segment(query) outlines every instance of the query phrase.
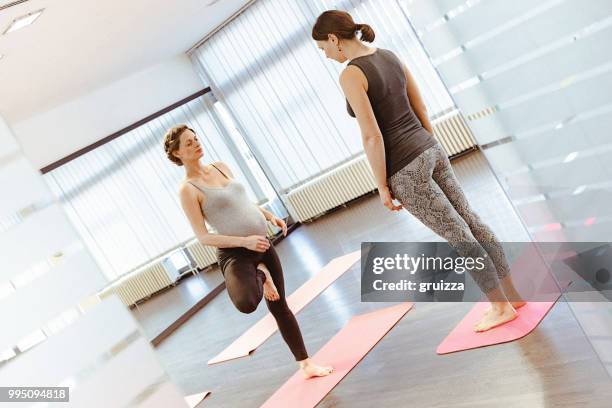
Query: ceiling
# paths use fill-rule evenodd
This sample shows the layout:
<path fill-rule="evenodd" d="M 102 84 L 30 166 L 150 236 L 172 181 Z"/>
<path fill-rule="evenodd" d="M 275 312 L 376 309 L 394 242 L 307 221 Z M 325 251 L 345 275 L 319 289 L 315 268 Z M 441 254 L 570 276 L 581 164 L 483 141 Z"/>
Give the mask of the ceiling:
<path fill-rule="evenodd" d="M 40 112 L 89 92 L 96 88 L 129 75 L 184 52 L 250 1 L 248 0 L 29 0 L 15 6 L 0 10 L 0 33 L 4 32 L 14 19 L 30 12 L 45 8 L 43 14 L 31 25 L 15 32 L 0 36 L 0 54 L 5 55 L 0 61 L 0 113 L 10 122 L 14 123 Z M 16 1 L 0 0 L 0 7 Z"/>

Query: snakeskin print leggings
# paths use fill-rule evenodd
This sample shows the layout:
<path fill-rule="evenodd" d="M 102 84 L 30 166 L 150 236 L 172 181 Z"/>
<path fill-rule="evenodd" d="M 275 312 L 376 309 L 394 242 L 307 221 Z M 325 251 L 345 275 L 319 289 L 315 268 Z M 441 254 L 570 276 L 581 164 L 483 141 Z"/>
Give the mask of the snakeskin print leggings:
<path fill-rule="evenodd" d="M 485 268 L 481 270 L 469 270 L 471 276 L 485 294 L 499 286 L 499 280 L 508 275 L 509 267 L 502 246 L 493 232 L 479 217 L 470 206 L 453 171 L 448 157 L 439 143 L 424 152 L 402 169 L 388 179 L 388 185 L 394 197 L 402 203 L 403 207 L 434 232 L 446 240 L 462 257 L 484 257 Z"/>

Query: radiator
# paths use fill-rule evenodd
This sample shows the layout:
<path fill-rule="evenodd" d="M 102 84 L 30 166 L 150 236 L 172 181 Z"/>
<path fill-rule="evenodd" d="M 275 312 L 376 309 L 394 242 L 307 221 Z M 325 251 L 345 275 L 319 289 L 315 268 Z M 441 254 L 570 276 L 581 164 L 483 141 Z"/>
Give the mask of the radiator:
<path fill-rule="evenodd" d="M 144 299 L 150 296 L 154 293 L 175 283 L 169 277 L 161 263 L 156 263 L 132 272 L 126 277 L 106 288 L 99 294 L 102 299 L 112 293 L 117 295 L 125 305 L 129 306 L 134 304 L 140 300 Z"/>
<path fill-rule="evenodd" d="M 288 203 L 292 208 L 299 221 L 303 222 L 375 189 L 377 185 L 365 156 L 361 156 L 312 181 L 293 190 L 286 196 Z"/>
<path fill-rule="evenodd" d="M 292 209 L 299 222 L 307 221 L 330 210 L 369 192 L 377 187 L 366 157 L 363 155 L 327 173 L 292 190 L 285 196 L 287 203 Z M 434 130 L 434 136 L 441 144 L 449 156 L 453 156 L 477 146 L 475 140 L 465 121 L 459 112 L 456 111 L 444 117 L 432 122 Z"/>
<path fill-rule="evenodd" d="M 197 268 L 203 269 L 217 262 L 216 252 L 215 248 L 209 246 L 205 246 L 201 244 L 198 240 L 194 240 L 187 244 L 186 247 L 187 251 L 189 252 L 196 262 Z"/>
<path fill-rule="evenodd" d="M 130 306 L 173 284 L 175 284 L 166 271 L 162 263 L 162 257 L 159 262 L 150 265 L 131 272 L 125 277 L 103 289 L 99 294 L 100 298 L 104 298 L 112 294 L 117 295 L 125 305 Z M 203 269 L 217 262 L 216 251 L 213 247 L 201 245 L 198 240 L 193 240 L 184 246 L 195 262 L 198 268 Z M 267 232 L 272 233 L 270 226 Z"/>
<path fill-rule="evenodd" d="M 444 148 L 448 156 L 451 157 L 467 150 L 474 148 L 477 144 L 474 137 L 464 119 L 460 113 L 456 111 L 447 116 L 431 122 L 434 130 L 434 136 Z"/>
<path fill-rule="evenodd" d="M 166 271 L 162 263 L 163 257 L 158 262 L 136 270 L 131 272 L 125 277 L 107 287 L 99 293 L 99 297 L 103 298 L 111 294 L 116 294 L 124 304 L 130 306 L 175 283 Z M 215 248 L 201 245 L 196 239 L 186 244 L 185 248 L 195 261 L 198 268 L 204 268 L 217 262 L 216 253 Z"/>

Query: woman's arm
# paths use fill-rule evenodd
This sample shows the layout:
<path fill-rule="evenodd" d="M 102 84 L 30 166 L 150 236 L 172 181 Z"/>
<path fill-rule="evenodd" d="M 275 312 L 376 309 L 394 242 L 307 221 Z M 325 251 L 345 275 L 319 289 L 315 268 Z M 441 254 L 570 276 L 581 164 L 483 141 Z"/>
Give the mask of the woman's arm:
<path fill-rule="evenodd" d="M 362 71 L 358 68 L 353 66 L 349 66 L 340 74 L 340 83 L 345 96 L 349 103 L 354 113 L 361 131 L 362 141 L 366 155 L 370 164 L 378 187 L 387 187 L 385 159 L 385 151 L 381 132 L 379 128 L 367 95 L 367 80 Z"/>
<path fill-rule="evenodd" d="M 412 108 L 416 115 L 419 119 L 423 127 L 427 130 L 433 135 L 433 128 L 430 122 L 427 112 L 427 108 L 423 100 L 418 88 L 416 82 L 412 76 L 406 65 L 403 65 L 404 72 L 406 79 L 406 91 Z"/>
<path fill-rule="evenodd" d="M 275 217 L 275 215 L 269 211 L 261 207 L 257 207 L 264 216 L 267 221 L 272 221 Z"/>
<path fill-rule="evenodd" d="M 382 135 L 367 95 L 367 79 L 363 73 L 359 68 L 352 66 L 348 66 L 340 76 L 340 83 L 344 93 L 354 113 L 359 125 L 361 131 L 362 141 L 367 158 L 374 175 L 379 193 L 382 201 L 385 206 L 391 210 L 399 210 L 402 206 L 395 206 L 392 202 L 392 198 L 387 185 L 386 174 L 385 153 Z"/>
<path fill-rule="evenodd" d="M 244 247 L 254 251 L 263 252 L 269 247 L 269 243 L 265 237 L 254 236 L 244 237 L 231 236 L 216 234 L 211 234 L 206 227 L 197 192 L 187 184 L 183 184 L 179 192 L 181 204 L 184 212 L 187 217 L 196 237 L 201 244 L 221 248 Z"/>
<path fill-rule="evenodd" d="M 280 228 L 281 228 L 283 235 L 286 236 L 287 232 L 287 226 L 284 220 L 280 218 L 277 218 L 274 214 L 267 210 L 261 207 L 258 207 L 266 219 L 268 221 L 272 224 Z"/>

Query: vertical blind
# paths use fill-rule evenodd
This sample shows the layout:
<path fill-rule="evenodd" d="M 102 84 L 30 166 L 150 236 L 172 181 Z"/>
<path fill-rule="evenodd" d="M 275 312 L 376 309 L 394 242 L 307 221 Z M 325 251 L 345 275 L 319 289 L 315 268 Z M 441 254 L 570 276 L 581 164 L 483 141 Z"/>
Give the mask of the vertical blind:
<path fill-rule="evenodd" d="M 311 29 L 317 16 L 326 9 L 339 8 L 350 12 L 356 21 L 370 24 L 376 32 L 374 46 L 391 49 L 399 55 L 415 76 L 431 116 L 454 107 L 451 98 L 434 70 L 399 3 L 391 0 L 313 1 L 259 0 L 193 51 L 190 57 L 208 85 L 212 86 L 217 98 L 225 102 L 241 127 L 244 135 L 280 191 L 285 192 L 358 154 L 362 149 L 356 121 L 347 115 L 345 104 L 338 80 L 342 66 L 326 58 L 311 38 Z"/>
<path fill-rule="evenodd" d="M 167 251 L 192 237 L 193 233 L 183 213 L 178 196 L 178 187 L 184 176 L 184 168 L 176 166 L 166 158 L 163 148 L 163 135 L 167 129 L 177 124 L 185 123 L 192 127 L 200 137 L 206 162 L 220 160 L 228 163 L 238 178 L 246 179 L 224 140 L 210 108 L 205 102 L 206 95 L 197 98 L 46 174 L 45 179 L 57 197 L 61 200 L 71 219 L 107 277 L 111 280 Z M 247 187 L 251 200 L 257 201 L 253 191 L 247 182 Z"/>

